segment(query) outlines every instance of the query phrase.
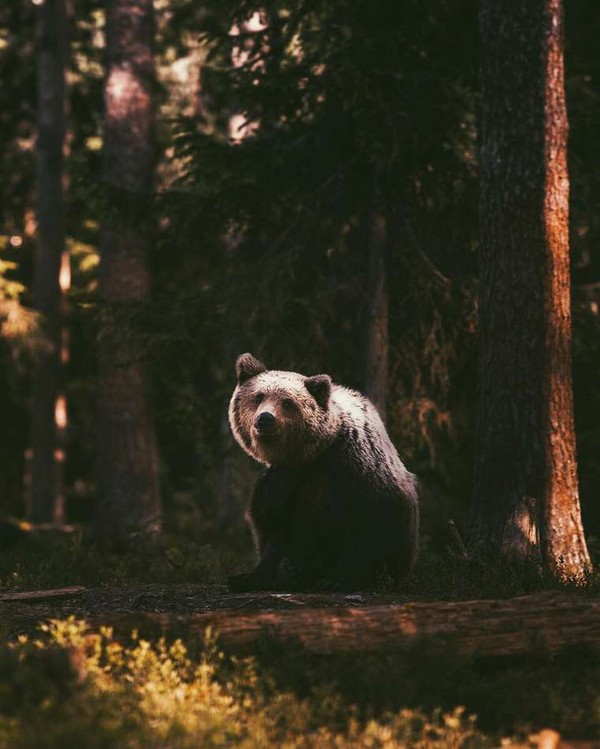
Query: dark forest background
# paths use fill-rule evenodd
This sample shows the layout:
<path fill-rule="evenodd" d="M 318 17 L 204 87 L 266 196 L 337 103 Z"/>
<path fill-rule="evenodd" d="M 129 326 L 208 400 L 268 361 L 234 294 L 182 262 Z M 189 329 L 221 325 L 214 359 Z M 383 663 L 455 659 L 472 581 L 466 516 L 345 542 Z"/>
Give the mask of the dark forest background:
<path fill-rule="evenodd" d="M 74 0 L 69 7 L 67 209 L 66 241 L 72 266 L 68 300 L 69 359 L 65 389 L 68 408 L 65 474 L 66 518 L 74 524 L 91 520 L 97 491 L 96 348 L 100 329 L 134 331 L 150 381 L 159 444 L 161 493 L 167 530 L 190 526 L 190 518 L 216 518 L 228 524 L 241 523 L 252 467 L 230 437 L 225 413 L 234 382 L 234 359 L 242 351 L 251 351 L 272 368 L 331 374 L 337 382 L 367 390 L 366 338 L 369 321 L 369 250 L 374 219 L 385 217 L 389 337 L 387 409 L 389 431 L 403 458 L 425 485 L 424 536 L 434 546 L 445 546 L 448 517 L 465 529 L 471 500 L 475 447 L 478 196 L 477 125 L 478 89 L 477 16 L 475 0 L 390 3 L 297 0 L 260 6 L 259 31 L 242 26 L 258 9 L 246 2 L 165 0 L 156 5 L 156 185 L 145 195 L 142 210 L 156 220 L 150 260 L 152 293 L 150 301 L 115 307 L 99 302 L 97 273 L 100 225 L 110 203 L 102 176 L 103 3 Z M 27 517 L 31 371 L 45 344 L 44 325 L 32 310 L 35 231 L 36 45 L 34 4 L 14 2 L 0 9 L 0 515 Z M 598 553 L 600 534 L 600 150 L 597 125 L 600 120 L 600 15 L 595 0 L 566 3 L 566 84 L 570 126 L 571 231 L 575 410 L 582 513 L 592 552 Z"/>

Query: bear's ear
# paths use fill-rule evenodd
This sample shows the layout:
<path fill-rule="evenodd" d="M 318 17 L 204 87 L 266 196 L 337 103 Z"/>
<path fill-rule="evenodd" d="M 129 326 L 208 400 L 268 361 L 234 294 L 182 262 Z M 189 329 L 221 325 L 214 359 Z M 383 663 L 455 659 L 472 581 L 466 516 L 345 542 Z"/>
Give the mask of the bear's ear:
<path fill-rule="evenodd" d="M 305 379 L 305 385 L 308 391 L 314 398 L 319 406 L 325 411 L 328 407 L 332 386 L 332 379 L 327 375 L 316 375 Z"/>
<path fill-rule="evenodd" d="M 240 386 L 248 380 L 257 375 L 267 370 L 266 366 L 249 353 L 244 353 L 237 358 L 236 363 L 236 369 L 237 381 Z"/>

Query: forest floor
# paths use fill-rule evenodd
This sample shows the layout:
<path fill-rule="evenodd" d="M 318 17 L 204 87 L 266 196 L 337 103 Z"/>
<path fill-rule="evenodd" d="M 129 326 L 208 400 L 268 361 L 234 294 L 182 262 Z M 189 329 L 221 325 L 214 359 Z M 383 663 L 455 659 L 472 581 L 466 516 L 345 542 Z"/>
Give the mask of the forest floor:
<path fill-rule="evenodd" d="M 100 728 L 101 746 L 146 746 L 189 747 L 201 732 L 214 731 L 213 721 L 229 720 L 230 701 L 237 701 L 236 724 L 206 746 L 274 746 L 415 749 L 499 746 L 546 749 L 600 749 L 600 598 L 571 591 L 546 591 L 513 598 L 464 601 L 415 601 L 394 592 L 362 592 L 353 594 L 281 593 L 231 594 L 224 585 L 185 583 L 139 585 L 80 587 L 31 591 L 13 590 L 0 594 L 0 626 L 9 648 L 0 651 L 5 687 L 0 689 L 0 748 L 2 743 L 3 700 L 17 717 L 10 733 L 10 746 L 62 746 L 69 731 L 87 737 L 106 698 L 106 678 L 112 692 L 129 692 L 133 704 L 119 703 L 123 726 Z M 199 690 L 209 700 L 200 687 L 202 669 L 209 669 L 211 685 L 223 699 L 210 707 L 210 720 L 203 714 L 191 719 L 186 701 L 165 707 L 146 703 L 148 688 L 165 695 L 174 689 Z M 37 705 L 41 697 L 54 708 L 49 742 L 37 744 L 39 733 L 31 734 L 33 700 L 37 732 L 48 730 Z M 465 652 L 463 645 L 472 637 L 492 645 L 491 652 Z M 57 707 L 68 693 L 79 707 L 77 716 L 61 714 Z M 294 638 L 280 639 L 273 628 L 290 628 Z M 435 638 L 419 638 L 419 627 L 435 629 Z M 149 735 L 146 722 L 163 725 L 157 735 Z M 127 727 L 132 720 L 144 722 L 145 729 Z M 183 731 L 184 738 L 169 739 L 170 731 Z M 539 630 L 549 636 L 545 643 L 533 636 Z M 388 638 L 385 647 L 373 647 L 382 636 Z M 340 640 L 347 643 L 341 649 L 330 644 Z M 252 628 L 252 639 L 241 636 Z"/>
<path fill-rule="evenodd" d="M 0 554 L 0 673 L 0 749 L 81 746 L 185 749 L 198 746 L 287 747 L 302 749 L 347 749 L 364 746 L 379 749 L 448 749 L 504 746 L 600 749 L 600 592 L 597 580 L 584 589 L 563 588 L 531 571 L 518 571 L 445 555 L 424 554 L 413 579 L 399 592 L 387 588 L 351 594 L 262 592 L 233 595 L 222 582 L 227 574 L 249 568 L 252 552 L 250 545 L 213 536 L 198 544 L 175 536 L 157 556 L 107 554 L 83 545 L 78 538 L 31 540 Z"/>
<path fill-rule="evenodd" d="M 105 619 L 107 624 L 117 615 L 126 615 L 134 626 L 137 614 L 140 625 L 151 621 L 143 618 L 144 614 L 169 614 L 185 621 L 186 616 L 214 612 L 243 612 L 249 615 L 303 609 L 350 608 L 361 606 L 377 606 L 398 604 L 408 600 L 407 596 L 396 593 L 361 592 L 354 594 L 330 593 L 291 593 L 277 592 L 231 593 L 225 585 L 184 583 L 165 584 L 148 583 L 119 587 L 86 587 L 82 585 L 32 591 L 12 590 L 0 594 L 0 625 L 8 629 L 12 635 L 30 631 L 41 621 L 71 617 L 94 620 Z"/>
<path fill-rule="evenodd" d="M 600 595 L 583 595 L 576 590 L 548 591 L 508 598 L 461 601 L 419 601 L 402 594 L 367 591 L 352 593 L 300 593 L 259 591 L 250 593 L 230 593 L 225 586 L 189 584 L 147 584 L 123 587 L 98 587 L 72 586 L 65 588 L 0 593 L 0 624 L 10 637 L 33 633 L 46 620 L 72 618 L 97 626 L 109 626 L 125 639 L 134 630 L 142 637 L 203 637 L 209 627 L 219 634 L 220 642 L 230 650 L 248 653 L 264 636 L 285 641 L 294 640 L 310 651 L 322 654 L 405 650 L 423 642 L 432 652 L 450 647 L 465 656 L 475 655 L 495 658 L 526 656 L 534 654 L 554 655 L 572 647 L 586 647 L 600 652 Z"/>
<path fill-rule="evenodd" d="M 315 608 L 335 606 L 378 605 L 399 603 L 410 600 L 408 596 L 397 593 L 379 593 L 370 591 L 347 594 L 341 593 L 293 593 L 277 592 L 231 593 L 225 585 L 212 585 L 188 583 L 176 584 L 143 584 L 121 587 L 94 587 L 74 586 L 61 589 L 40 590 L 22 594 L 18 591 L 0 593 L 0 614 L 4 610 L 22 610 L 36 616 L 94 614 L 103 611 L 144 611 L 178 613 L 204 612 L 242 609 L 256 613 L 275 610 L 287 610 L 303 606 Z"/>

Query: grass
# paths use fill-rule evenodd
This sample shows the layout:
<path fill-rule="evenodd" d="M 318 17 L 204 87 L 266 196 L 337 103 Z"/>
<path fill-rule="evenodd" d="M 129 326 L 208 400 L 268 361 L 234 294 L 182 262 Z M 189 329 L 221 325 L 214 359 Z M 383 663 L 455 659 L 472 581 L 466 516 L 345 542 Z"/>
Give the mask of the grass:
<path fill-rule="evenodd" d="M 113 552 L 87 545 L 77 533 L 67 537 L 49 535 L 45 538 L 28 539 L 0 554 L 0 588 L 5 590 L 59 587 L 78 584 L 92 586 L 128 586 L 147 583 L 187 583 L 224 584 L 231 571 L 249 569 L 254 565 L 254 554 L 249 536 L 238 528 L 223 531 L 209 525 L 196 535 L 173 532 L 166 534 L 164 546 L 159 550 L 145 551 L 141 549 L 126 554 Z M 541 574 L 536 565 L 522 566 L 495 563 L 480 559 L 465 560 L 449 554 L 437 554 L 424 549 L 414 574 L 397 592 L 383 580 L 378 588 L 379 592 L 397 593 L 402 598 L 433 600 L 465 600 L 477 598 L 502 598 L 564 587 L 553 578 Z M 600 574 L 590 578 L 586 586 L 577 586 L 581 592 L 599 593 L 600 589 Z"/>
<path fill-rule="evenodd" d="M 197 535 L 188 529 L 183 534 L 176 528 L 167 533 L 162 548 L 149 550 L 133 549 L 128 553 L 119 553 L 87 544 L 81 534 L 76 533 L 66 536 L 49 532 L 37 537 L 26 538 L 0 553 L 0 589 L 52 588 L 78 584 L 92 586 L 126 586 L 147 583 L 203 582 L 216 584 L 223 583 L 233 568 L 252 566 L 253 552 L 251 544 L 239 527 L 224 531 L 205 523 Z"/>

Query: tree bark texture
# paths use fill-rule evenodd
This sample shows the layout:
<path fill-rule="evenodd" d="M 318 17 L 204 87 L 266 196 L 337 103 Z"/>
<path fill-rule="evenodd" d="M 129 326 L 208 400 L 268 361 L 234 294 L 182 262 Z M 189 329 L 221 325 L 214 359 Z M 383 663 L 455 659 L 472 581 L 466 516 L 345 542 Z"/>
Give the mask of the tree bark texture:
<path fill-rule="evenodd" d="M 368 253 L 368 277 L 365 362 L 366 367 L 365 378 L 365 393 L 374 404 L 384 422 L 386 421 L 388 386 L 388 353 L 389 349 L 388 332 L 387 248 L 388 239 L 386 218 L 380 213 L 375 211 L 371 219 Z"/>
<path fill-rule="evenodd" d="M 527 3 L 498 3 L 493 0 L 480 0 L 481 77 L 481 152 L 479 333 L 480 337 L 478 451 L 470 543 L 496 554 L 519 558 L 540 554 L 545 566 L 557 576 L 581 575 L 590 565 L 580 517 L 574 433 L 571 370 L 571 334 L 568 217 L 569 184 L 566 159 L 567 123 L 564 88 L 562 10 L 560 0 L 533 0 Z"/>
<path fill-rule="evenodd" d="M 153 107 L 154 68 L 153 49 L 154 25 L 152 0 L 109 0 L 106 10 L 106 76 L 104 86 L 105 123 L 104 142 L 104 173 L 107 202 L 101 237 L 100 294 L 103 305 L 99 342 L 99 495 L 95 529 L 98 539 L 123 543 L 136 534 L 157 534 L 161 528 L 157 444 L 146 376 L 143 365 L 144 351 L 132 319 L 139 307 L 148 301 L 150 293 L 148 255 L 153 233 L 152 193 L 154 166 Z"/>
<path fill-rule="evenodd" d="M 36 197 L 37 239 L 34 260 L 33 304 L 40 315 L 44 331 L 43 344 L 35 359 L 32 380 L 32 398 L 31 445 L 32 449 L 30 519 L 35 522 L 61 522 L 64 517 L 63 471 L 65 454 L 61 436 L 62 417 L 65 406 L 64 396 L 61 392 L 63 376 L 62 372 L 63 298 L 59 281 L 65 246 L 65 160 L 66 138 L 66 90 L 65 75 L 68 51 L 67 18 L 64 0 L 47 0 L 36 7 L 37 41 L 37 134 Z"/>

